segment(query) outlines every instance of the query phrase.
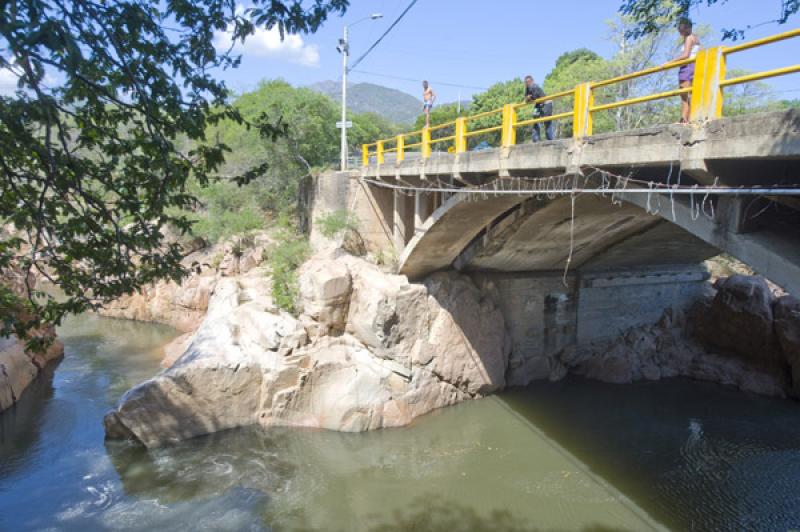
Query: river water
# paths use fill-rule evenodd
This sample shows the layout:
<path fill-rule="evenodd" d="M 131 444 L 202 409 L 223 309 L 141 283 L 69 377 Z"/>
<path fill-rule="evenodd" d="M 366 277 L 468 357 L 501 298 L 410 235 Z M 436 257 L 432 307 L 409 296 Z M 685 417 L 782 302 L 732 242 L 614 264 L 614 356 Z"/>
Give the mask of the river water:
<path fill-rule="evenodd" d="M 176 447 L 147 451 L 129 443 L 104 443 L 101 417 L 128 387 L 158 371 L 162 345 L 175 334 L 166 327 L 91 317 L 72 318 L 59 332 L 66 345 L 66 357 L 52 377 L 39 379 L 14 408 L 0 416 L 0 530 L 149 530 L 499 531 L 524 532 L 539 530 L 800 530 L 800 404 L 751 396 L 719 386 L 680 380 L 625 386 L 607 385 L 571 378 L 557 384 L 545 383 L 431 413 L 408 427 L 363 434 L 302 430 L 239 430 L 193 440 Z"/>

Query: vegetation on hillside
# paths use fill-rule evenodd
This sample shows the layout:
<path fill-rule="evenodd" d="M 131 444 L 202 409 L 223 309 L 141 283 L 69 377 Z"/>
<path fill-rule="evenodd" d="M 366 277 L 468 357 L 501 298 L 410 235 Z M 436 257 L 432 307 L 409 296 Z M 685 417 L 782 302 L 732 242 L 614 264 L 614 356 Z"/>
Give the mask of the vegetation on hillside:
<path fill-rule="evenodd" d="M 200 200 L 196 206 L 184 213 L 195 222 L 191 232 L 212 242 L 231 235 L 262 228 L 271 220 L 281 217 L 295 221 L 299 212 L 300 188 L 302 181 L 324 168 L 338 164 L 340 131 L 334 126 L 339 114 L 339 107 L 328 98 L 307 88 L 296 88 L 281 79 L 261 82 L 255 90 L 239 96 L 231 105 L 248 121 L 265 112 L 275 120 L 273 127 L 284 127 L 284 132 L 279 138 L 267 139 L 245 124 L 225 120 L 209 128 L 207 136 L 234 148 L 219 169 L 222 176 L 235 175 L 246 168 L 263 166 L 263 173 L 242 186 L 229 179 L 222 179 L 205 186 L 195 182 L 190 183 L 189 190 Z M 366 113 L 352 116 L 353 125 L 348 138 L 351 149 L 355 154 L 362 144 L 393 135 L 397 127 L 376 114 Z"/>
<path fill-rule="evenodd" d="M 414 120 L 422 108 L 422 101 L 409 94 L 399 90 L 370 83 L 354 83 L 348 85 L 347 99 L 349 112 L 358 114 L 365 113 L 382 116 L 385 120 L 408 127 Z M 341 82 L 333 81 L 324 81 L 308 86 L 312 90 L 324 94 L 330 98 L 338 105 L 341 101 Z"/>
<path fill-rule="evenodd" d="M 260 26 L 277 29 L 283 34 L 315 31 L 329 15 L 345 12 L 348 0 L 319 0 L 311 4 L 297 0 L 250 0 L 248 10 L 239 9 L 237 3 L 208 0 L 154 2 L 143 0 L 45 2 L 26 0 L 3 3 L 0 20 L 0 69 L 17 78 L 17 92 L 0 98 L 0 223 L 16 227 L 17 236 L 0 240 L 0 271 L 19 266 L 24 272 L 35 271 L 57 283 L 66 297 L 38 299 L 31 286 L 26 296 L 39 317 L 57 323 L 66 312 L 77 312 L 94 307 L 162 278 L 180 279 L 185 273 L 179 245 L 163 241 L 163 230 L 171 226 L 187 232 L 192 221 L 184 214 L 196 204 L 188 180 L 204 186 L 212 182 L 232 147 L 207 136 L 207 130 L 225 119 L 256 131 L 263 139 L 276 140 L 284 134 L 283 124 L 263 113 L 249 120 L 230 104 L 226 85 L 212 74 L 239 65 L 238 56 L 215 49 L 215 33 L 229 31 L 233 41 L 244 41 Z M 268 162 L 233 174 L 229 182 L 244 184 L 265 173 Z"/>

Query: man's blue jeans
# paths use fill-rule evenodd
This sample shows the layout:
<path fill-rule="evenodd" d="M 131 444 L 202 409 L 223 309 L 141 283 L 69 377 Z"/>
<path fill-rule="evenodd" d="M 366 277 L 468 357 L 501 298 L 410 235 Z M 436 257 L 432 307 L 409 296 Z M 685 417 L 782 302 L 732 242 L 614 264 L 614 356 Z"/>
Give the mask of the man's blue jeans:
<path fill-rule="evenodd" d="M 553 115 L 553 106 L 552 102 L 547 102 L 542 105 L 541 109 L 536 109 L 534 112 L 534 117 L 539 118 Z M 547 140 L 554 140 L 554 125 L 552 121 L 543 122 L 545 129 L 545 135 Z M 539 142 L 541 137 L 540 130 L 540 123 L 533 124 L 532 133 L 532 142 Z"/>

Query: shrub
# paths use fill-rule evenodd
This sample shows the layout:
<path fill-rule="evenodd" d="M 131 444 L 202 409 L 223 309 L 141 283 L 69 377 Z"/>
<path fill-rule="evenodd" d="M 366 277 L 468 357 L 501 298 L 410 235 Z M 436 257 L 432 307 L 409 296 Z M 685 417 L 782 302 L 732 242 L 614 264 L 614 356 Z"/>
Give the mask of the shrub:
<path fill-rule="evenodd" d="M 348 231 L 355 231 L 357 226 L 356 218 L 349 212 L 345 210 L 337 210 L 317 218 L 316 223 L 322 235 L 328 238 L 334 238 Z"/>
<path fill-rule="evenodd" d="M 297 269 L 306 259 L 310 250 L 307 239 L 288 229 L 282 229 L 277 233 L 278 241 L 264 252 L 264 258 L 271 268 L 272 274 L 272 294 L 275 304 L 279 307 L 294 315 L 299 314 L 298 301 L 299 292 L 297 274 Z"/>

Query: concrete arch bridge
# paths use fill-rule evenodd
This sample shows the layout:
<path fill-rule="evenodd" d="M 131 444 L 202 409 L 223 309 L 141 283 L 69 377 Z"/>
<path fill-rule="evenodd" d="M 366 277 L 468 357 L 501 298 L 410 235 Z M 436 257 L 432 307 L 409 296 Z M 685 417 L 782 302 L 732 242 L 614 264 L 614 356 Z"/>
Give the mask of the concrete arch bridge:
<path fill-rule="evenodd" d="M 595 136 L 583 140 L 567 139 L 471 152 L 372 164 L 357 171 L 325 176 L 317 181 L 315 210 L 352 209 L 359 220 L 365 240 L 372 249 L 396 255 L 398 272 L 418 280 L 438 270 L 456 269 L 495 289 L 514 338 L 513 352 L 527 360 L 544 359 L 568 345 L 584 346 L 616 337 L 630 327 L 656 322 L 666 309 L 685 310 L 704 288 L 708 273 L 701 262 L 724 251 L 791 292 L 800 294 L 800 194 L 800 120 L 800 111 L 791 111 L 727 118 L 689 126 L 674 125 Z M 527 188 L 560 187 L 563 193 L 494 193 Z M 587 176 L 576 180 L 583 192 L 569 193 L 577 175 Z M 682 193 L 660 188 L 680 183 Z M 652 187 L 652 194 L 631 192 Z"/>

